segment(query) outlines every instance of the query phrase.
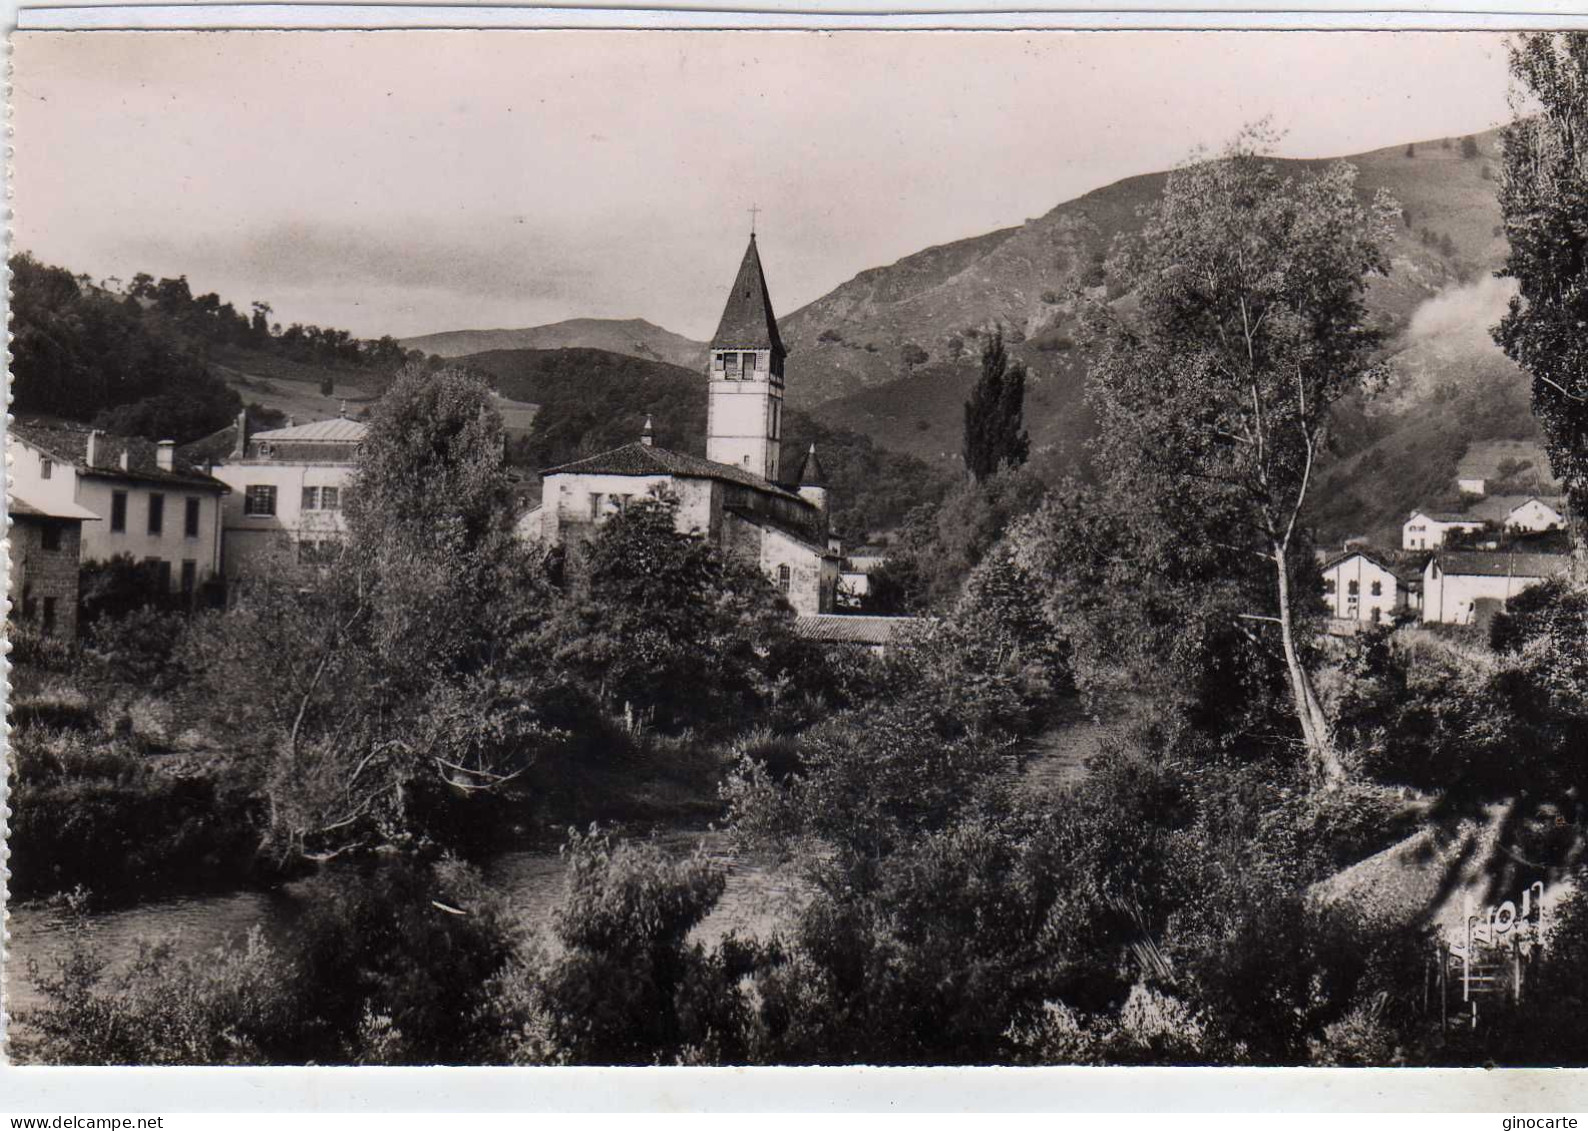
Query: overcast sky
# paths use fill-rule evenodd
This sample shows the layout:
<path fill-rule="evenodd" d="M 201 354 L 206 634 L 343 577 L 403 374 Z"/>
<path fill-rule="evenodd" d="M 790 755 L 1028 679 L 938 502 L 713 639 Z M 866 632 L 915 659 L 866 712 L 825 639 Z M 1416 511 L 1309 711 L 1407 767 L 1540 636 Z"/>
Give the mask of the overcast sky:
<path fill-rule="evenodd" d="M 1470 33 L 874 33 L 742 32 L 19 33 L 13 42 L 14 247 L 95 277 L 187 274 L 196 292 L 213 290 L 244 308 L 255 298 L 272 302 L 278 319 L 344 327 L 361 336 L 531 325 L 578 316 L 643 317 L 696 338 L 710 335 L 744 246 L 751 203 L 758 204 L 761 251 L 779 313 L 788 313 L 856 274 L 932 245 L 1022 222 L 1096 186 L 1180 162 L 1197 146 L 1219 147 L 1245 123 L 1269 115 L 1289 156 L 1328 156 L 1483 130 L 1508 118 L 1503 38 Z"/>

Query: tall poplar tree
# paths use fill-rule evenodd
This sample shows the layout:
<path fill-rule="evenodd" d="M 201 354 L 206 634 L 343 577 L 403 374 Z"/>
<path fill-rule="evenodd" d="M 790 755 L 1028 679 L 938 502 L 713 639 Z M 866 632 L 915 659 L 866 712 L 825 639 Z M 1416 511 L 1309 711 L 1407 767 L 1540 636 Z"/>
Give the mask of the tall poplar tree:
<path fill-rule="evenodd" d="M 1583 33 L 1536 33 L 1517 36 L 1510 48 L 1510 68 L 1517 85 L 1513 98 L 1517 117 L 1502 135 L 1504 162 L 1499 196 L 1510 253 L 1501 275 L 1517 279 L 1519 292 L 1494 332 L 1495 341 L 1532 377 L 1533 410 L 1545 434 L 1554 474 L 1565 482 L 1579 548 L 1588 511 L 1588 36 Z"/>
<path fill-rule="evenodd" d="M 1135 290 L 1135 313 L 1105 307 L 1093 312 L 1093 396 L 1101 417 L 1097 461 L 1117 500 L 1150 519 L 1170 542 L 1195 555 L 1205 586 L 1240 585 L 1248 596 L 1243 620 L 1278 637 L 1295 713 L 1317 784 L 1334 785 L 1345 773 L 1307 667 L 1308 635 L 1299 630 L 1307 603 L 1295 580 L 1307 552 L 1301 519 L 1334 403 L 1372 377 L 1377 336 L 1366 324 L 1366 279 L 1387 269 L 1386 249 L 1399 208 L 1383 196 L 1368 205 L 1357 196 L 1355 168 L 1343 163 L 1291 179 L 1259 150 L 1260 137 L 1248 133 L 1217 159 L 1200 161 L 1171 174 L 1138 239 L 1120 258 L 1116 271 Z"/>
<path fill-rule="evenodd" d="M 1005 466 L 1016 467 L 1024 463 L 1029 455 L 1029 437 L 1022 424 L 1026 373 L 1023 363 L 1009 358 L 1000 326 L 988 338 L 982 350 L 981 377 L 965 405 L 963 455 L 967 469 L 978 482 L 983 481 Z"/>

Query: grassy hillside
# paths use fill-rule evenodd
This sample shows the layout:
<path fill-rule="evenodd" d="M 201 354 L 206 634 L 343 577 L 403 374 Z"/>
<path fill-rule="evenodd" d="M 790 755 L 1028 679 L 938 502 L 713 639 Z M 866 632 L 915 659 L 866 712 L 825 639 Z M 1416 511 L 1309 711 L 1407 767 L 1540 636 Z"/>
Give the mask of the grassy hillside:
<path fill-rule="evenodd" d="M 583 318 L 530 328 L 450 331 L 402 340 L 402 346 L 446 358 L 507 350 L 589 348 L 695 369 L 704 369 L 707 346 L 640 319 L 619 320 Z"/>
<path fill-rule="evenodd" d="M 1076 293 L 1108 285 L 1101 263 L 1114 240 L 1137 229 L 1141 214 L 1163 191 L 1164 173 L 1124 180 L 1063 204 L 1024 225 L 933 249 L 861 275 L 781 321 L 790 348 L 789 399 L 826 423 L 863 430 L 881 444 L 946 466 L 958 463 L 963 402 L 974 382 L 981 335 L 996 321 L 1009 328 L 1013 352 L 1031 368 L 1027 413 L 1037 466 L 1050 476 L 1084 469 L 1086 442 L 1095 426 L 1085 401 L 1086 357 L 1076 346 Z M 1459 137 L 1395 146 L 1352 157 L 1364 197 L 1385 189 L 1402 205 L 1402 220 L 1390 246 L 1391 273 L 1370 283 L 1369 306 L 1385 337 L 1392 378 L 1375 399 L 1346 411 L 1318 489 L 1313 520 L 1325 541 L 1366 533 L 1388 540 L 1412 507 L 1454 503 L 1454 466 L 1471 441 L 1536 437 L 1525 378 L 1487 336 L 1510 296 L 1506 284 L 1491 277 L 1507 254 L 1496 197 L 1497 132 L 1475 135 L 1477 154 L 1464 156 Z M 1322 162 L 1278 162 L 1299 172 Z"/>

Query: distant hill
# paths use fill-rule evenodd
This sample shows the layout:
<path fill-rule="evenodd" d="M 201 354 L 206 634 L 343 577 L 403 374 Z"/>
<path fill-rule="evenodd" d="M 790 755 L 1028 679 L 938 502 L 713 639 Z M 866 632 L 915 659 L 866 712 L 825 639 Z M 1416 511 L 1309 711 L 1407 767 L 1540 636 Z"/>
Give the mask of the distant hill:
<path fill-rule="evenodd" d="M 1161 195 L 1165 173 L 1129 178 L 1058 206 L 1026 224 L 923 251 L 889 266 L 868 270 L 779 322 L 790 351 L 789 399 L 826 423 L 862 430 L 882 445 L 942 464 L 958 465 L 963 403 L 975 381 L 982 335 L 996 322 L 1005 326 L 1015 354 L 1030 366 L 1027 419 L 1034 441 L 1033 462 L 1049 476 L 1084 470 L 1086 444 L 1095 426 L 1086 402 L 1086 360 L 1077 345 L 1075 292 L 1106 293 L 1102 262 L 1115 238 L 1138 228 L 1141 210 Z M 1488 338 L 1511 292 L 1492 275 L 1507 255 L 1497 201 L 1498 132 L 1475 135 L 1479 155 L 1463 158 L 1458 137 L 1400 145 L 1352 157 L 1364 197 L 1384 188 L 1402 205 L 1402 220 L 1390 247 L 1391 274 L 1370 283 L 1369 308 L 1385 334 L 1392 379 L 1372 401 L 1343 407 L 1335 450 L 1322 472 L 1312 518 L 1323 541 L 1368 533 L 1387 540 L 1414 505 L 1455 504 L 1454 467 L 1474 440 L 1536 438 L 1526 378 Z M 1277 161 L 1298 171 L 1323 166 L 1321 161 Z"/>
<path fill-rule="evenodd" d="M 497 350 L 456 359 L 488 375 L 501 395 L 539 406 L 525 439 L 525 462 L 541 469 L 637 440 L 649 415 L 658 445 L 697 455 L 705 455 L 706 392 L 704 372 L 601 350 L 582 349 Z M 851 539 L 896 527 L 911 508 L 941 498 L 949 480 L 943 473 L 913 457 L 884 449 L 856 430 L 830 425 L 797 411 L 787 411 L 782 465 L 795 475 L 806 448 L 815 441 L 831 485 L 835 522 Z"/>
<path fill-rule="evenodd" d="M 448 358 L 505 350 L 547 350 L 569 348 L 589 348 L 667 363 L 694 370 L 704 370 L 707 346 L 640 319 L 620 320 L 581 318 L 546 325 L 519 329 L 465 330 L 443 332 L 401 340 L 403 347 Z"/>
<path fill-rule="evenodd" d="M 1036 375 L 1067 368 L 1063 355 L 1040 347 L 1074 336 L 1076 289 L 1102 287 L 1101 263 L 1116 237 L 1139 228 L 1141 210 L 1159 198 L 1167 174 L 1155 173 L 1123 180 L 1059 205 L 1023 225 L 924 250 L 888 266 L 866 270 L 828 294 L 780 319 L 780 330 L 791 351 L 788 367 L 790 401 L 805 408 L 893 382 L 905 397 L 909 378 L 925 374 L 930 366 L 975 364 L 979 335 L 1000 322 Z M 1405 326 L 1418 306 L 1447 286 L 1472 280 L 1501 263 L 1505 250 L 1492 178 L 1497 158 L 1497 134 L 1476 135 L 1480 155 L 1463 159 L 1457 140 L 1416 143 L 1412 158 L 1401 145 L 1348 158 L 1358 168 L 1364 197 L 1385 188 L 1405 207 L 1404 222 L 1394 241 L 1392 274 L 1373 285 L 1372 308 L 1391 331 Z M 1301 171 L 1327 162 L 1276 160 L 1277 165 Z M 913 367 L 904 359 L 913 346 L 929 358 Z"/>

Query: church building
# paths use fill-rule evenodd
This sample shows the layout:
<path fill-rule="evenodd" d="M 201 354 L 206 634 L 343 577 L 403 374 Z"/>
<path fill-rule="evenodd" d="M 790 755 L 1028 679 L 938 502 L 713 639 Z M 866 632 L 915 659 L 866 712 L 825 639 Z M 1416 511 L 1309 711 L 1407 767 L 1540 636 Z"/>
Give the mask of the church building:
<path fill-rule="evenodd" d="M 782 482 L 780 458 L 785 356 L 753 233 L 710 348 L 706 375 L 708 403 L 706 459 L 656 446 L 649 431 L 631 444 L 543 471 L 542 503 L 520 523 L 520 531 L 553 544 L 574 544 L 634 500 L 664 494 L 675 500 L 677 528 L 760 565 L 798 613 L 809 615 L 833 611 L 842 550 L 830 529 L 827 485 L 813 444 L 793 483 Z"/>

